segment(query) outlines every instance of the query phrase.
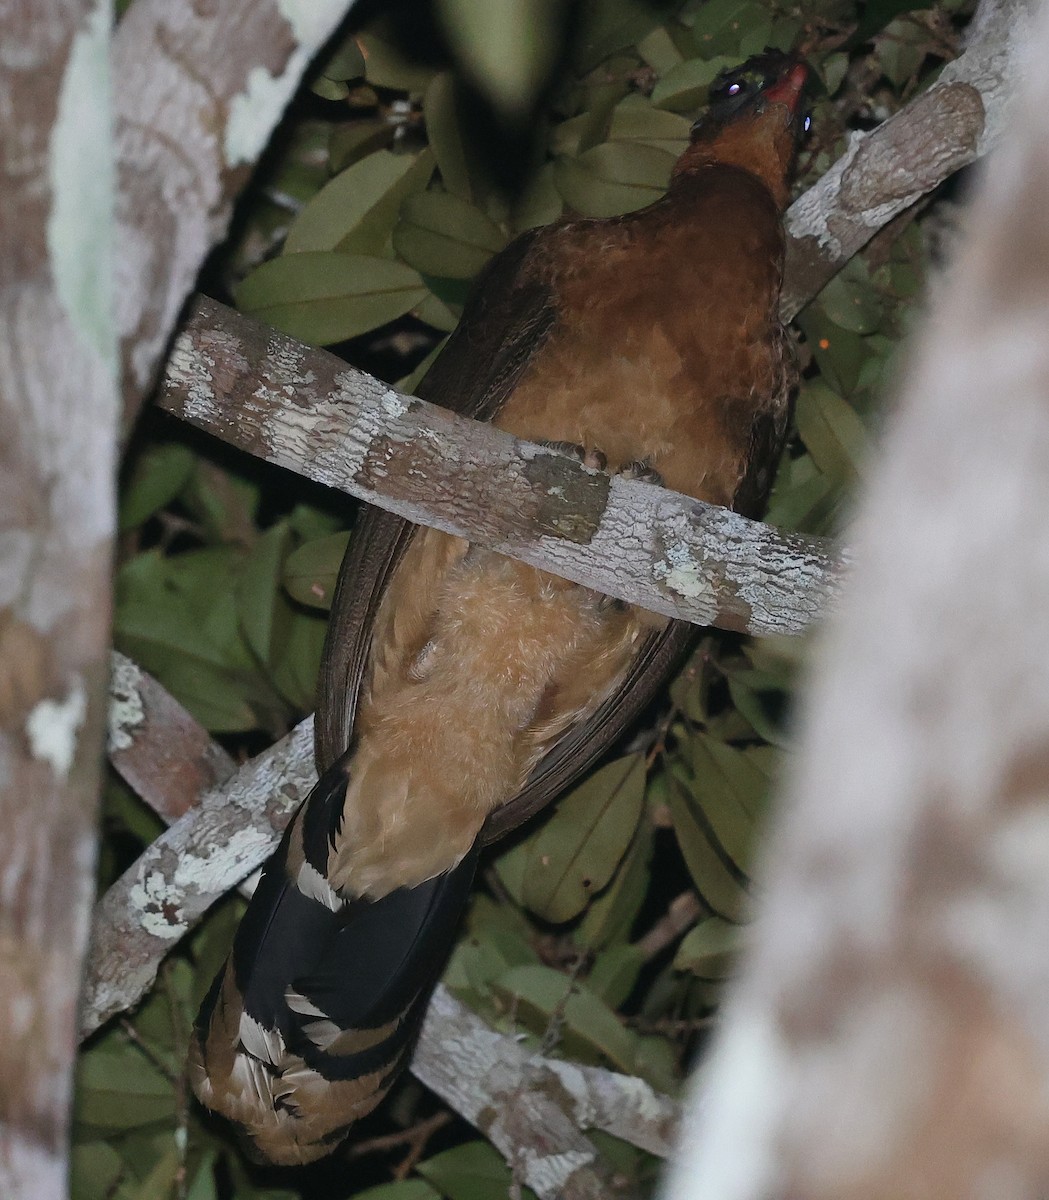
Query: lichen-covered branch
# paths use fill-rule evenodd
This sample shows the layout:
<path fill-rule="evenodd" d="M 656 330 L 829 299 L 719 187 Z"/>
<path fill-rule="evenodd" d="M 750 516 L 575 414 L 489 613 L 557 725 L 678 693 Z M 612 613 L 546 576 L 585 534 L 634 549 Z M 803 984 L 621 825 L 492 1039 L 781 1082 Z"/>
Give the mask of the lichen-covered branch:
<path fill-rule="evenodd" d="M 963 167 L 988 151 L 1003 131 L 1009 101 L 1022 68 L 1030 23 L 1031 0 L 982 0 L 967 32 L 967 47 L 961 57 L 946 66 L 932 87 L 872 132 L 853 134 L 847 152 L 788 211 L 785 222 L 788 235 L 787 261 L 780 314 L 789 321 L 822 289 L 832 276 L 884 226 Z"/>
<path fill-rule="evenodd" d="M 210 5 L 177 0 L 136 0 L 121 20 L 113 41 L 112 72 L 119 85 L 115 90 L 115 143 L 118 168 L 117 311 L 125 391 L 125 427 L 129 427 L 154 377 L 179 312 L 206 255 L 224 237 L 233 204 L 309 62 L 351 6 L 353 0 L 228 0 Z"/>
<path fill-rule="evenodd" d="M 673 1200 L 829 1200 L 945 1200 L 1009 1195 L 1010 1200 L 1042 1200 L 1049 1191 L 1049 939 L 1049 699 L 1043 650 L 1049 641 L 1049 217 L 1045 202 L 1049 168 L 1049 75 L 1032 69 L 969 215 L 968 238 L 921 343 L 853 534 L 855 561 L 837 618 L 832 618 L 804 718 L 802 752 L 787 793 L 782 827 L 769 849 L 759 912 L 741 981 L 730 1001 L 704 1092 L 705 1110 L 687 1130 Z M 1027 52 L 1033 64 L 1049 57 L 1049 9 L 1042 9 Z"/>
<path fill-rule="evenodd" d="M 679 1107 L 639 1080 L 604 1070 L 530 1056 L 515 1038 L 495 1032 L 444 989 L 438 989 L 413 1058 L 412 1071 L 463 1116 L 487 1133 L 501 1105 L 512 1104 L 528 1117 L 525 1139 L 501 1147 L 523 1179 L 543 1186 L 542 1195 L 602 1195 L 598 1156 L 579 1131 L 599 1128 L 664 1158 L 669 1153 Z M 96 913 L 93 962 L 83 1027 L 85 1035 L 110 1015 L 137 1002 L 153 980 L 162 959 L 230 885 L 269 855 L 295 805 L 268 805 L 269 771 L 275 766 L 271 751 L 261 772 L 258 759 L 183 819 L 173 836 L 154 845 L 102 901 Z M 110 718 L 110 756 L 150 806 L 170 820 L 170 790 L 156 758 L 166 734 L 177 777 L 192 780 L 223 770 L 223 751 L 198 728 L 185 731 L 186 714 L 159 685 L 124 656 L 114 654 Z M 302 762 L 294 783 L 295 795 L 312 782 L 309 723 L 297 730 L 284 749 Z M 215 831 L 216 807 L 225 804 L 227 795 L 237 802 L 225 812 L 222 831 Z M 567 1130 L 567 1142 L 546 1140 Z M 448 1057 L 448 1041 L 456 1042 L 456 1055 Z M 135 923 L 144 918 L 148 929 L 142 932 Z M 201 838 L 194 829 L 198 820 L 205 831 Z M 568 1192 L 557 1191 L 573 1175 Z"/>
<path fill-rule="evenodd" d="M 438 987 L 431 1002 L 412 1066 L 413 1073 L 488 1138 L 507 1160 L 518 1181 L 532 1188 L 542 1200 L 607 1197 L 609 1189 L 600 1172 L 596 1151 L 581 1131 L 601 1128 L 664 1157 L 669 1149 L 677 1116 L 676 1105 L 636 1078 L 536 1057 L 512 1037 L 494 1031 L 442 987 Z"/>
<path fill-rule="evenodd" d="M 422 523 L 470 538 L 519 559 L 656 612 L 705 624 L 757 633 L 793 633 L 807 628 L 824 610 L 837 586 L 838 560 L 822 541 L 750 521 L 732 512 L 661 489 L 588 470 L 576 460 L 396 392 L 324 351 L 314 350 L 209 300 L 199 299 L 169 361 L 158 401 L 168 411 L 242 449 Z"/>
<path fill-rule="evenodd" d="M 110 685 L 108 759 L 128 785 L 163 819 L 171 824 L 197 804 L 206 791 L 225 782 L 237 770 L 232 759 L 184 707 L 151 676 L 124 655 L 113 652 Z"/>
<path fill-rule="evenodd" d="M 283 828 L 316 780 L 313 762 L 312 719 L 308 719 L 221 785 L 206 793 L 202 800 L 161 835 L 107 892 L 96 908 L 81 1016 L 81 1036 L 88 1034 L 109 1017 L 134 1005 L 151 985 L 163 958 L 229 888 L 255 870 L 273 850 Z"/>

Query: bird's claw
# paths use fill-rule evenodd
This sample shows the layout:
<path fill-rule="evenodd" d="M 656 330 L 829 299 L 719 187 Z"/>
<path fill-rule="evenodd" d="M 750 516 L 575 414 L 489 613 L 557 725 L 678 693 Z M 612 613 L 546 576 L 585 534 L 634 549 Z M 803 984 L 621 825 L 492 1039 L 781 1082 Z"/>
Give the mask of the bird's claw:
<path fill-rule="evenodd" d="M 635 460 L 621 467 L 617 474 L 629 480 L 637 480 L 661 487 L 665 485 L 661 475 L 647 463 L 641 460 Z"/>
<path fill-rule="evenodd" d="M 583 465 L 593 470 L 604 471 L 607 467 L 607 457 L 603 452 L 595 448 L 587 448 L 580 444 L 566 441 L 546 440 L 541 440 L 537 443 L 545 447 L 575 458 Z"/>

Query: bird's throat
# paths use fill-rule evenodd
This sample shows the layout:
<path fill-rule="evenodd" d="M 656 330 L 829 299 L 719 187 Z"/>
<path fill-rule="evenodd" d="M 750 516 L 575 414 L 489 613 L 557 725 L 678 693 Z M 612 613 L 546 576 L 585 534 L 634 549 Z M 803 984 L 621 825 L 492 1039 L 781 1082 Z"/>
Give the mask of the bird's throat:
<path fill-rule="evenodd" d="M 790 182 L 796 150 L 796 142 L 791 113 L 785 104 L 773 103 L 760 112 L 725 124 L 708 137 L 700 135 L 679 158 L 672 176 L 671 187 L 694 172 L 713 165 L 729 165 L 738 167 L 757 177 L 765 184 L 780 210 L 786 207 L 790 193 Z"/>

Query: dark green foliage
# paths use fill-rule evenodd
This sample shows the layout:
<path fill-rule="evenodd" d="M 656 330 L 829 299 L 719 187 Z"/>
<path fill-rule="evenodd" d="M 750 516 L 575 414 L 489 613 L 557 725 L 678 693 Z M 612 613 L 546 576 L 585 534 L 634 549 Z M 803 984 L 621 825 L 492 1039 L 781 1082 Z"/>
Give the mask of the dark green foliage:
<path fill-rule="evenodd" d="M 921 88 L 957 43 L 959 3 L 917 11 L 905 0 L 813 0 L 793 8 L 768 0 L 586 0 L 439 0 L 426 53 L 389 18 L 332 45 L 292 109 L 206 283 L 215 294 L 309 342 L 333 345 L 358 365 L 410 388 L 458 317 L 469 280 L 517 231 L 571 213 L 604 216 L 646 204 L 660 194 L 714 75 L 767 45 L 787 48 L 802 38 L 823 81 L 799 188 L 815 181 L 843 149 L 847 131 L 888 115 Z M 712 631 L 636 738 L 524 833 L 487 856 L 464 934 L 447 967 L 446 983 L 496 1027 L 584 1063 L 606 1064 L 674 1092 L 716 1008 L 752 894 L 751 857 L 791 741 L 790 692 L 806 643 L 760 642 Z M 154 672 L 237 757 L 255 752 L 311 709 L 324 622 L 353 506 L 152 418 L 144 426 L 123 483 L 115 627 L 117 645 Z M 252 1169 L 189 1099 L 182 1072 L 191 1015 L 229 945 L 241 903 L 228 900 L 172 958 L 140 1011 L 98 1035 L 83 1054 L 77 1103 L 74 1195 L 79 1200 L 190 1200 L 365 1196 L 372 1200 L 470 1200 L 505 1195 L 511 1180 L 499 1154 L 454 1124 L 438 1135 L 408 1180 L 391 1182 L 406 1144 L 302 1175 Z M 840 531 L 882 420 L 891 362 L 926 275 L 921 223 L 901 224 L 848 266 L 800 316 L 803 384 L 792 438 L 779 471 L 767 519 L 785 527 L 827 535 Z M 123 786 L 107 789 L 101 874 L 107 883 L 160 828 Z M 433 1112 L 433 1100 L 407 1081 L 360 1133 L 363 1139 L 411 1128 Z M 655 1160 L 610 1138 L 596 1137 L 609 1162 L 644 1190 L 653 1187 Z M 702 904 L 692 929 L 654 940 L 675 896 L 694 889 Z M 494 182 L 514 178 L 521 184 L 511 195 Z"/>

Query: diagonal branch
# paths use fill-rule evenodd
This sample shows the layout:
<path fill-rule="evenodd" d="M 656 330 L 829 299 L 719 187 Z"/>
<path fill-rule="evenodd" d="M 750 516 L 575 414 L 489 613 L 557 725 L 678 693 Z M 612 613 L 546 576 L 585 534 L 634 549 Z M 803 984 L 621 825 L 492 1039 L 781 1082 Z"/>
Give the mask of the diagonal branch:
<path fill-rule="evenodd" d="M 201 297 L 176 344 L 157 400 L 165 409 L 251 453 L 424 524 L 444 529 L 650 610 L 704 624 L 759 633 L 791 633 L 806 628 L 826 606 L 836 586 L 837 560 L 818 539 L 776 530 L 723 509 L 661 489 L 591 471 L 573 459 L 397 392 L 325 351 L 315 350 Z"/>

